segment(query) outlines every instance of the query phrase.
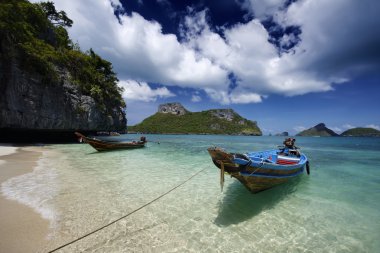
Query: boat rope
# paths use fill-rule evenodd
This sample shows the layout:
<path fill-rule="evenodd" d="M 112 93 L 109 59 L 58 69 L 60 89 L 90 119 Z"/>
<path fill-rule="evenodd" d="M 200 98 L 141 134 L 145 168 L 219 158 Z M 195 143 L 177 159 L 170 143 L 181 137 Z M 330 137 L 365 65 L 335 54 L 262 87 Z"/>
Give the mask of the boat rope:
<path fill-rule="evenodd" d="M 61 249 L 72 244 L 81 240 L 99 231 L 110 226 L 111 225 L 116 223 L 121 220 L 126 218 L 136 212 L 140 210 L 157 201 L 162 198 L 186 183 L 199 174 L 204 171 L 207 167 L 203 168 L 205 169 L 200 170 L 184 181 L 172 188 L 168 191 L 164 193 L 152 200 L 143 205 L 138 208 L 119 218 L 114 220 L 111 222 L 88 233 L 58 247 L 48 252 L 49 253 L 56 252 L 56 251 Z"/>
<path fill-rule="evenodd" d="M 251 176 L 252 175 L 260 169 L 264 164 L 263 159 L 259 166 L 257 166 L 257 168 L 251 173 L 248 175 Z M 250 161 L 251 163 L 253 162 L 251 161 Z"/>
<path fill-rule="evenodd" d="M 251 176 L 252 175 L 260 169 L 262 165 L 258 167 L 257 166 L 256 170 L 255 170 L 251 173 L 248 175 Z"/>

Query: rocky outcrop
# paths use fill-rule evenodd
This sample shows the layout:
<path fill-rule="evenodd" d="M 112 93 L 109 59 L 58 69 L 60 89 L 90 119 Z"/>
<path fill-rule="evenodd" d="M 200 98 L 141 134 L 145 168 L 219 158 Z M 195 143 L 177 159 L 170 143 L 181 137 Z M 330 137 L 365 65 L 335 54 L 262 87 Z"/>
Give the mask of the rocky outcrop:
<path fill-rule="evenodd" d="M 158 112 L 161 113 L 167 113 L 177 115 L 183 115 L 187 113 L 188 112 L 180 103 L 176 102 L 174 103 L 168 103 L 159 105 Z"/>
<path fill-rule="evenodd" d="M 224 119 L 228 121 L 232 121 L 234 119 L 234 115 L 237 114 L 231 109 L 218 109 L 214 110 L 210 110 L 213 116 L 214 116 L 220 119 Z"/>
<path fill-rule="evenodd" d="M 326 127 L 324 123 L 320 123 L 315 126 L 306 130 L 303 131 L 297 134 L 296 136 L 340 136 L 332 130 Z"/>
<path fill-rule="evenodd" d="M 113 108 L 111 105 L 101 109 L 92 97 L 81 94 L 76 87 L 70 81 L 69 74 L 64 71 L 59 71 L 59 77 L 54 83 L 50 80 L 45 80 L 41 75 L 24 71 L 19 66 L 17 60 L 0 58 L 1 62 L 1 67 L 7 71 L 0 73 L 0 90 L 2 98 L 0 101 L 0 129 L 3 133 L 15 131 L 19 133 L 24 130 L 29 132 L 33 130 L 43 133 L 43 131 L 66 132 L 77 130 L 86 132 L 107 131 L 123 131 L 126 127 L 126 121 L 125 112 L 120 108 Z"/>
<path fill-rule="evenodd" d="M 289 134 L 286 130 L 285 132 L 275 134 L 275 136 L 289 136 Z"/>

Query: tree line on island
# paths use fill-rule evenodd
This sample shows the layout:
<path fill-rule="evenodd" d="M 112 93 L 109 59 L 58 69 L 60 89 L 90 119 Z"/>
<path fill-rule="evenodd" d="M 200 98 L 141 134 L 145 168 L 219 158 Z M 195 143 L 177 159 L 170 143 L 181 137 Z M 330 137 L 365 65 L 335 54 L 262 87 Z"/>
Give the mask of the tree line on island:
<path fill-rule="evenodd" d="M 135 133 L 170 134 L 218 134 L 241 135 L 245 135 L 262 136 L 262 131 L 258 126 L 256 121 L 252 121 L 244 118 L 231 109 L 216 109 L 197 112 L 190 112 L 179 103 L 168 103 L 159 105 L 157 113 L 145 119 L 140 123 L 136 125 L 128 127 L 128 133 Z M 339 135 L 332 130 L 326 127 L 324 123 L 320 123 L 313 127 L 296 134 L 296 136 L 380 136 L 380 131 L 372 128 L 356 128 L 348 130 Z M 288 132 L 283 132 L 278 136 L 288 136 Z"/>

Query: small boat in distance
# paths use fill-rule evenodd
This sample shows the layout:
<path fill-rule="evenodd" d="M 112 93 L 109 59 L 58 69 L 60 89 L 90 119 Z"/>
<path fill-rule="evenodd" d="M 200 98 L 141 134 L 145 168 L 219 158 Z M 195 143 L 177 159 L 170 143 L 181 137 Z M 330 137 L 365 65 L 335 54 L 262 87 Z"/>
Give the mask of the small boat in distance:
<path fill-rule="evenodd" d="M 141 148 L 145 147 L 146 142 L 147 142 L 145 137 L 144 136 L 140 137 L 140 140 L 138 141 L 127 142 L 109 141 L 100 140 L 95 138 L 89 138 L 78 132 L 75 132 L 75 136 L 76 134 L 79 138 L 79 139 L 86 143 L 90 145 L 95 149 L 100 152 L 101 151 L 107 151 L 125 149 L 132 149 Z"/>
<path fill-rule="evenodd" d="M 298 148 L 294 146 L 295 139 L 287 138 L 284 142 L 284 146 L 280 147 L 277 149 L 264 151 L 252 152 L 244 154 L 230 153 L 219 147 L 210 147 L 208 150 L 213 162 L 220 170 L 220 180 L 222 189 L 223 189 L 224 177 L 224 172 L 239 180 L 247 189 L 253 193 L 257 193 L 283 183 L 302 174 L 306 166 L 307 175 L 310 172 L 309 163 L 306 155 L 300 153 Z"/>

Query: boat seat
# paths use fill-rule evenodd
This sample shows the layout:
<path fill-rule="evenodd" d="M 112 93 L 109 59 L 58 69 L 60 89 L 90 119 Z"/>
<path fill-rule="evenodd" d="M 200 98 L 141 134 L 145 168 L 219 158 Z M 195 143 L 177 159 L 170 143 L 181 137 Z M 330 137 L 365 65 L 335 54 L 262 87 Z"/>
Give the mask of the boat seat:
<path fill-rule="evenodd" d="M 299 157 L 287 156 L 282 155 L 278 155 L 276 163 L 282 165 L 289 165 L 298 164 L 300 162 L 300 158 Z"/>

